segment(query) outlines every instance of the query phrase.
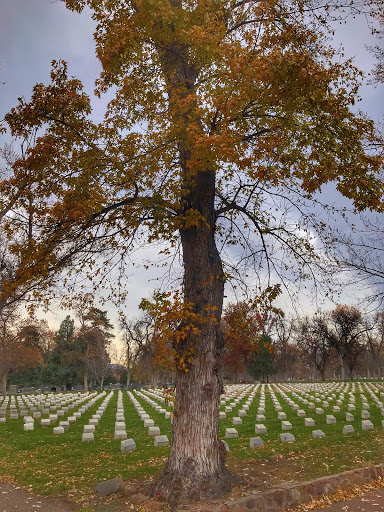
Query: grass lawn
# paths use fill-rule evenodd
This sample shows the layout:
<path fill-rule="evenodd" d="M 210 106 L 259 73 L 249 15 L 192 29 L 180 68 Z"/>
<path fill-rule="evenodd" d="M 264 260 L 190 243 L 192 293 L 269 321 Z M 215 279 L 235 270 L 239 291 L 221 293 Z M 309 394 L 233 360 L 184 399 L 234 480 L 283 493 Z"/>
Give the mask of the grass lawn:
<path fill-rule="evenodd" d="M 153 437 L 149 437 L 126 391 L 123 395 L 126 428 L 128 437 L 134 439 L 137 447 L 136 451 L 121 454 L 119 440 L 114 440 L 114 427 L 118 392 L 114 393 L 96 429 L 94 442 L 82 443 L 83 427 L 100 406 L 102 400 L 97 400 L 63 435 L 53 435 L 53 428 L 58 422 L 48 427 L 42 427 L 36 418 L 34 431 L 23 432 L 23 418 L 9 419 L 0 425 L 0 479 L 18 484 L 37 494 L 57 496 L 64 496 L 78 502 L 87 503 L 94 495 L 94 487 L 99 481 L 120 476 L 127 482 L 150 481 L 163 466 L 169 452 L 169 447 L 153 447 Z M 381 412 L 364 386 L 362 390 L 370 406 L 369 410 L 375 430 L 363 431 L 361 427 L 361 411 L 363 403 L 360 396 L 360 390 L 356 385 L 354 422 L 345 421 L 348 401 L 348 391 L 338 413 L 331 413 L 334 400 L 321 416 L 302 404 L 294 394 L 285 390 L 286 395 L 297 403 L 316 423 L 316 427 L 304 427 L 304 418 L 299 417 L 274 386 L 274 392 L 293 427 L 291 431 L 296 439 L 294 443 L 281 443 L 279 436 L 282 431 L 267 385 L 265 389 L 265 412 L 267 433 L 259 435 L 264 441 L 264 448 L 249 449 L 249 439 L 258 435 L 255 430 L 256 416 L 260 400 L 261 385 L 255 394 L 246 416 L 242 418 L 242 424 L 235 427 L 239 434 L 238 438 L 226 440 L 230 448 L 227 461 L 230 468 L 237 472 L 242 473 L 246 480 L 246 488 L 234 490 L 234 497 L 253 489 L 264 489 L 283 481 L 301 481 L 362 466 L 381 463 L 384 457 L 384 435 Z M 171 437 L 171 422 L 149 405 L 139 393 L 133 392 L 135 396 L 160 429 L 161 433 Z M 251 385 L 245 395 L 227 416 L 220 421 L 220 437 L 225 440 L 225 429 L 233 426 L 231 421 L 252 391 Z M 355 432 L 346 436 L 340 434 L 346 422 L 355 426 Z M 324 430 L 326 437 L 322 439 L 312 439 L 311 432 L 316 429 Z M 325 414 L 333 414 L 338 422 L 333 425 L 326 425 Z M 380 393 L 383 389 L 379 384 L 374 392 L 382 400 Z M 164 409 L 171 410 L 165 404 L 159 403 Z M 341 391 L 335 391 L 337 400 Z"/>

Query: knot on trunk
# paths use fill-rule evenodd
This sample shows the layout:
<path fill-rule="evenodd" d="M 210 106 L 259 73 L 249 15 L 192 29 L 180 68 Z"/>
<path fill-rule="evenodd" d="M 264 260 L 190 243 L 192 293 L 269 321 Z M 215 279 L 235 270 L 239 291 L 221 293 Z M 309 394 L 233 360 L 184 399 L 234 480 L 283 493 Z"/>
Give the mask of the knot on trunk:
<path fill-rule="evenodd" d="M 206 383 L 202 388 L 203 393 L 205 397 L 205 398 L 210 399 L 212 398 L 213 392 L 212 387 L 210 383 Z"/>

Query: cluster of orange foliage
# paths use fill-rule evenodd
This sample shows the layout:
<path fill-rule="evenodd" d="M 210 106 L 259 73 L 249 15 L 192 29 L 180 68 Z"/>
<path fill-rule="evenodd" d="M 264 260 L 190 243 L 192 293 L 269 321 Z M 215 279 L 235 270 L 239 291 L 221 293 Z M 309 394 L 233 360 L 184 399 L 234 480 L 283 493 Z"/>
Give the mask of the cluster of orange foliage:
<path fill-rule="evenodd" d="M 32 329 L 35 333 L 35 328 L 23 325 L 18 315 L 14 312 L 6 314 L 4 312 L 0 317 L 0 379 L 1 383 L 0 392 L 4 394 L 7 386 L 7 376 L 12 371 L 27 370 L 38 366 L 43 363 L 44 353 L 44 348 L 40 343 L 36 343 L 36 339 L 30 336 L 28 331 Z"/>
<path fill-rule="evenodd" d="M 181 291 L 175 290 L 176 291 L 163 293 L 157 292 L 153 294 L 153 300 L 144 299 L 141 301 L 140 308 L 148 313 L 152 316 L 154 323 L 154 332 L 153 341 L 156 347 L 155 352 L 155 364 L 165 367 L 170 368 L 174 367 L 185 372 L 189 372 L 189 367 L 195 356 L 196 350 L 194 346 L 190 346 L 186 347 L 182 350 L 178 350 L 186 339 L 189 333 L 197 334 L 201 332 L 202 326 L 208 322 L 218 323 L 213 313 L 217 310 L 217 307 L 208 305 L 205 309 L 205 315 L 203 316 L 195 312 L 193 303 L 186 300 Z"/>

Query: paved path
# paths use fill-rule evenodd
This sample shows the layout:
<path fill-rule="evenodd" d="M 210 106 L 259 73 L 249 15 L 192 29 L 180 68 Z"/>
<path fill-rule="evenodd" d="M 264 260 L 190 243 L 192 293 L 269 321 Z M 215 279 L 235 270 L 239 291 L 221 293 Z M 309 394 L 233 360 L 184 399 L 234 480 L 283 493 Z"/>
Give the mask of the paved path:
<path fill-rule="evenodd" d="M 384 488 L 380 488 L 363 495 L 346 501 L 338 502 L 332 504 L 324 508 L 313 510 L 310 512 L 380 512 L 384 511 Z"/>
<path fill-rule="evenodd" d="M 37 497 L 25 490 L 13 485 L 7 484 L 9 483 L 0 482 L 0 512 L 72 512 L 78 511 L 81 508 L 76 504 L 61 500 L 43 497 Z"/>

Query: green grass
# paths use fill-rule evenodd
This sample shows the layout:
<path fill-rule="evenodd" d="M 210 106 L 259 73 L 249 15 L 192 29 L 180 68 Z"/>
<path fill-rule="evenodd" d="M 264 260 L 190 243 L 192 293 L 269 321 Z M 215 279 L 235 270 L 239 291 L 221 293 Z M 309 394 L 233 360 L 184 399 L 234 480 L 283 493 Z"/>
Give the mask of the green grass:
<path fill-rule="evenodd" d="M 53 435 L 53 426 L 42 428 L 39 420 L 35 420 L 35 431 L 23 432 L 23 417 L 0 424 L 0 478 L 12 481 L 38 494 L 58 496 L 64 495 L 77 501 L 88 500 L 94 492 L 94 487 L 99 481 L 119 476 L 128 481 L 138 479 L 149 480 L 162 468 L 169 452 L 169 447 L 155 448 L 127 393 L 123 391 L 123 398 L 127 435 L 136 441 L 137 450 L 123 454 L 120 450 L 120 440 L 113 439 L 117 397 L 115 392 L 96 429 L 94 443 L 81 443 L 83 427 L 101 404 L 102 400 L 98 400 L 62 435 Z M 276 483 L 290 478 L 287 468 L 293 471 L 295 480 L 304 480 L 361 466 L 382 462 L 384 455 L 384 430 L 381 423 L 381 413 L 364 388 L 370 406 L 371 420 L 374 425 L 374 431 L 361 431 L 361 412 L 362 402 L 356 389 L 356 411 L 353 411 L 355 432 L 346 436 L 341 435 L 347 409 L 347 394 L 339 413 L 332 413 L 333 401 L 323 415 L 319 415 L 293 397 L 292 393 L 287 393 L 316 423 L 315 427 L 304 427 L 304 419 L 298 416 L 280 394 L 275 391 L 282 407 L 293 427 L 292 432 L 297 440 L 291 444 L 280 443 L 279 434 L 283 431 L 269 393 L 265 394 L 266 420 L 267 433 L 259 435 L 264 441 L 264 447 L 253 450 L 249 448 L 249 439 L 258 435 L 255 431 L 256 416 L 261 394 L 257 393 L 241 425 L 235 427 L 239 434 L 238 438 L 226 440 L 230 448 L 228 459 L 229 466 L 238 472 L 252 469 L 255 474 L 262 468 L 264 474 L 269 474 L 268 482 Z M 171 439 L 171 423 L 136 393 L 136 397 L 163 433 Z M 220 423 L 220 437 L 225 440 L 225 429 L 232 426 L 232 419 L 247 399 L 245 396 Z M 315 429 L 322 429 L 326 435 L 326 439 L 312 439 L 311 432 Z M 334 425 L 326 425 L 325 414 L 333 414 L 338 422 Z M 172 410 L 161 402 L 158 403 L 167 410 Z"/>
<path fill-rule="evenodd" d="M 148 436 L 140 419 L 126 393 L 123 394 L 127 432 L 136 442 L 140 449 L 122 455 L 120 448 L 120 440 L 113 439 L 117 397 L 116 391 L 96 429 L 94 443 L 82 443 L 83 427 L 101 404 L 101 399 L 91 407 L 62 435 L 53 435 L 53 428 L 58 422 L 48 427 L 42 427 L 39 420 L 35 420 L 35 430 L 28 432 L 23 432 L 23 419 L 9 420 L 0 426 L 0 476 L 10 477 L 19 484 L 29 488 L 38 494 L 49 495 L 59 495 L 66 494 L 77 499 L 90 495 L 95 485 L 101 480 L 120 476 L 126 479 L 137 478 L 150 475 L 158 471 L 163 464 L 167 453 L 167 448 L 158 448 L 154 450 L 153 439 Z M 170 422 L 163 419 L 160 425 L 161 433 L 170 434 Z"/>

